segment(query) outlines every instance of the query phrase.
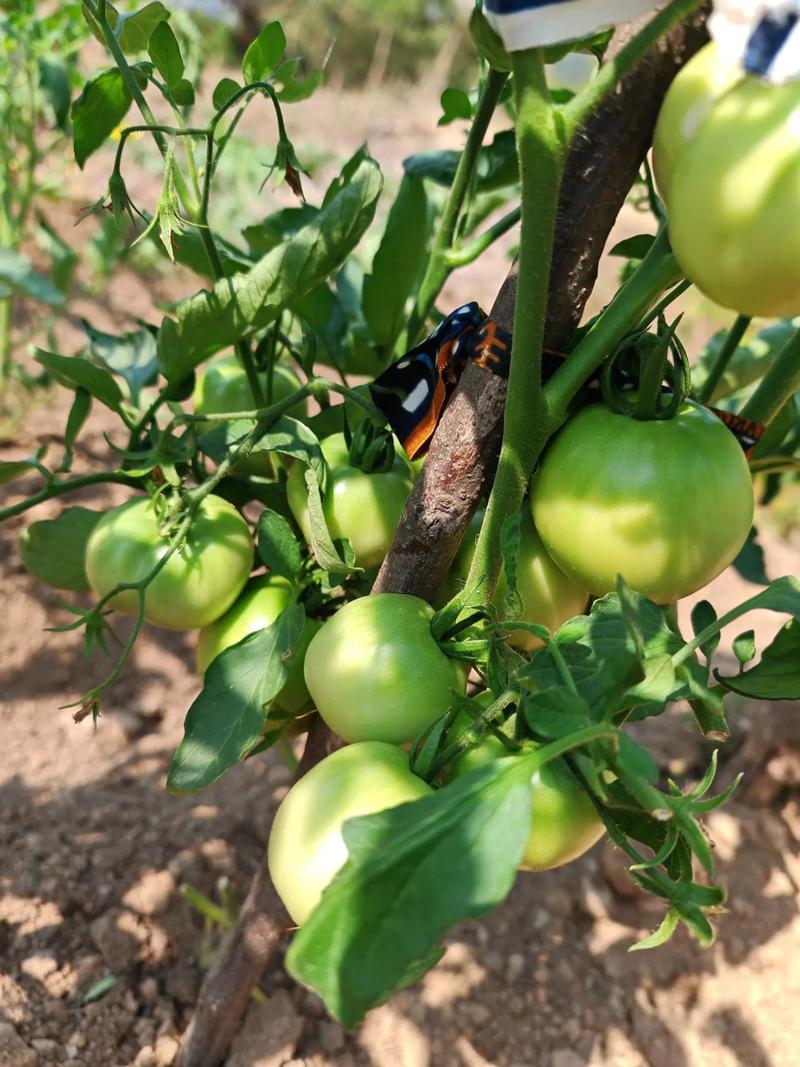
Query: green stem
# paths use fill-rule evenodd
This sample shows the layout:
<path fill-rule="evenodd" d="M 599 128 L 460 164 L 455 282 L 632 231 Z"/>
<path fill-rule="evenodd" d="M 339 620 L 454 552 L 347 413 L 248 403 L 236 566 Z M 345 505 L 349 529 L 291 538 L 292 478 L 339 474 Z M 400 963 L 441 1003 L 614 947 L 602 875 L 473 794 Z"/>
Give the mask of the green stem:
<path fill-rule="evenodd" d="M 414 342 L 434 304 L 452 268 L 448 264 L 447 258 L 452 250 L 458 230 L 458 224 L 470 184 L 476 169 L 484 137 L 507 78 L 507 73 L 490 69 L 478 100 L 476 113 L 459 160 L 445 208 L 418 293 L 416 303 L 406 334 L 409 344 Z"/>
<path fill-rule="evenodd" d="M 672 0 L 641 29 L 618 53 L 602 65 L 596 75 L 583 90 L 564 106 L 563 113 L 570 136 L 574 135 L 591 113 L 620 80 L 629 74 L 650 48 L 677 23 L 688 16 L 700 4 L 700 0 Z"/>
<path fill-rule="evenodd" d="M 691 657 L 696 650 L 704 645 L 707 641 L 718 633 L 726 626 L 751 610 L 760 606 L 763 596 L 763 590 L 742 603 L 717 619 L 699 632 L 696 636 L 673 655 L 672 662 L 675 667 L 679 666 Z"/>
<path fill-rule="evenodd" d="M 521 215 L 521 206 L 513 209 L 489 227 L 469 244 L 452 250 L 446 254 L 446 263 L 451 270 L 468 265 L 474 261 L 496 241 L 519 222 Z"/>
<path fill-rule="evenodd" d="M 516 301 L 514 325 L 514 351 L 508 384 L 502 446 L 496 475 L 465 588 L 465 597 L 476 603 L 475 598 L 491 600 L 501 567 L 501 527 L 507 516 L 519 511 L 536 460 L 552 429 L 542 385 L 542 352 L 558 195 L 567 147 L 551 100 L 545 77 L 542 51 L 531 49 L 512 54 L 517 117 L 516 127 L 522 186 L 522 221 L 519 260 L 519 291 L 526 298 Z"/>
<path fill-rule="evenodd" d="M 669 338 L 660 336 L 656 341 L 651 350 L 644 360 L 639 381 L 638 392 L 633 414 L 636 419 L 645 421 L 653 419 L 656 415 L 669 351 Z"/>
<path fill-rule="evenodd" d="M 684 279 L 668 292 L 653 308 L 645 317 L 640 324 L 640 329 L 645 330 L 664 313 L 664 312 L 674 301 L 691 287 L 692 282 L 687 279 Z"/>
<path fill-rule="evenodd" d="M 556 426 L 566 417 L 572 399 L 629 331 L 634 329 L 661 293 L 680 280 L 680 270 L 671 252 L 665 229 L 662 230 L 637 269 L 546 385 L 544 389 L 550 415 Z"/>
<path fill-rule="evenodd" d="M 715 358 L 707 377 L 696 392 L 696 397 L 699 402 L 705 404 L 709 403 L 751 321 L 750 316 L 738 315 L 727 335 Z"/>
<path fill-rule="evenodd" d="M 12 348 L 11 335 L 11 328 L 13 309 L 13 296 L 10 296 L 0 299 L 0 395 L 3 392 L 11 363 Z"/>
<path fill-rule="evenodd" d="M 140 480 L 121 473 L 98 473 L 65 480 L 54 480 L 39 492 L 15 504 L 0 510 L 0 522 L 20 514 L 50 499 L 79 490 L 86 487 L 105 483 L 120 484 L 135 488 L 140 487 Z"/>
<path fill-rule="evenodd" d="M 779 352 L 771 366 L 753 394 L 746 403 L 741 413 L 745 417 L 766 424 L 772 420 L 800 387 L 800 329 L 798 329 Z"/>

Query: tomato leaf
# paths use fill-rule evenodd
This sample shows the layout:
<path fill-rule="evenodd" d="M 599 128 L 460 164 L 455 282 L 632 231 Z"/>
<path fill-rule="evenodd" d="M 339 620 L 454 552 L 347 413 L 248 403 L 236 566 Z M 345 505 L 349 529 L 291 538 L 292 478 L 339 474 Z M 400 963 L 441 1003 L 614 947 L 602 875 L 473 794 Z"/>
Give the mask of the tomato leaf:
<path fill-rule="evenodd" d="M 54 588 L 82 592 L 88 591 L 90 587 L 85 572 L 85 550 L 88 539 L 103 512 L 80 507 L 65 509 L 56 519 L 33 522 L 22 534 L 20 540 L 20 553 L 23 564 L 29 572 L 41 581 Z"/>
<path fill-rule="evenodd" d="M 114 25 L 114 32 L 123 50 L 128 53 L 134 53 L 147 49 L 149 40 L 159 24 L 170 17 L 170 13 L 164 5 L 157 0 L 153 0 L 138 11 L 119 15 Z"/>
<path fill-rule="evenodd" d="M 267 325 L 287 306 L 293 306 L 307 292 L 339 266 L 358 242 L 372 219 L 382 185 L 382 178 L 376 162 L 362 153 L 350 179 L 336 192 L 316 217 L 293 236 L 268 252 L 248 270 L 218 282 L 212 292 L 202 291 L 178 304 L 176 319 L 165 318 L 158 333 L 158 352 L 162 371 L 169 381 L 182 380 L 200 362 L 222 348 Z"/>
<path fill-rule="evenodd" d="M 45 277 L 34 270 L 28 257 L 9 248 L 0 248 L 0 298 L 8 295 L 12 292 L 18 292 L 46 304 L 55 306 L 63 303 L 64 295 Z"/>
<path fill-rule="evenodd" d="M 503 130 L 496 134 L 492 142 L 481 148 L 478 159 L 476 188 L 483 192 L 515 184 L 519 181 L 519 173 L 514 130 Z M 455 150 L 435 150 L 418 153 L 403 160 L 404 173 L 430 180 L 447 188 L 452 184 L 461 154 Z"/>
<path fill-rule="evenodd" d="M 0 461 L 0 485 L 5 485 L 19 478 L 27 475 L 38 469 L 36 463 L 32 460 L 26 460 L 8 461 Z"/>
<path fill-rule="evenodd" d="M 73 139 L 74 153 L 78 166 L 82 169 L 89 156 L 99 148 L 123 120 L 133 100 L 118 69 L 113 69 L 104 72 L 86 84 L 83 90 L 72 106 Z"/>
<path fill-rule="evenodd" d="M 148 53 L 155 67 L 161 75 L 169 88 L 177 86 L 183 79 L 185 67 L 176 36 L 167 21 L 161 21 L 152 32 L 148 44 Z"/>
<path fill-rule="evenodd" d="M 437 126 L 445 126 L 459 119 L 469 120 L 473 117 L 474 109 L 468 93 L 461 89 L 449 87 L 442 92 L 440 99 L 442 114 L 437 122 Z"/>
<path fill-rule="evenodd" d="M 668 659 L 685 645 L 683 639 L 668 627 L 662 608 L 642 596 L 629 590 L 624 611 L 618 594 L 609 594 L 594 602 L 589 616 L 579 616 L 565 623 L 555 634 L 559 650 L 581 696 L 592 710 L 594 718 L 652 702 L 660 704 L 688 695 L 685 684 L 675 677 Z M 563 680 L 559 667 L 546 648 L 535 652 L 528 666 L 520 672 L 520 681 L 534 692 L 563 685 Z M 641 638 L 640 654 L 629 628 L 635 618 L 635 630 Z M 698 670 L 700 664 L 692 663 L 689 669 Z"/>
<path fill-rule="evenodd" d="M 70 389 L 81 387 L 112 410 L 119 411 L 123 397 L 119 386 L 108 371 L 79 356 L 64 356 L 36 348 L 34 354 L 34 359 L 45 367 L 55 380 Z"/>
<path fill-rule="evenodd" d="M 273 573 L 281 575 L 292 581 L 299 575 L 303 562 L 300 547 L 290 525 L 284 517 L 269 508 L 265 508 L 258 520 L 258 552 L 263 562 Z"/>
<path fill-rule="evenodd" d="M 75 392 L 68 416 L 64 434 L 64 455 L 61 463 L 56 473 L 68 471 L 71 467 L 75 442 L 91 410 L 91 394 L 82 387 L 78 387 Z"/>
<path fill-rule="evenodd" d="M 242 87 L 233 79 L 229 77 L 223 77 L 217 84 L 213 91 L 212 98 L 212 102 L 215 109 L 220 110 L 225 106 Z"/>
<path fill-rule="evenodd" d="M 754 584 L 766 586 L 770 583 L 766 572 L 764 552 L 757 539 L 758 531 L 752 527 L 742 548 L 732 564 L 736 571 L 746 580 Z"/>
<path fill-rule="evenodd" d="M 644 233 L 630 237 L 619 242 L 611 248 L 608 254 L 612 256 L 622 257 L 630 259 L 643 259 L 649 250 L 655 239 L 654 234 L 645 234 Z"/>
<path fill-rule="evenodd" d="M 118 335 L 108 334 L 93 327 L 86 319 L 82 319 L 81 324 L 88 341 L 87 349 L 90 356 L 125 380 L 129 388 L 132 401 L 137 404 L 141 389 L 155 383 L 157 375 L 157 366 L 155 338 L 152 330 L 146 327 Z"/>
<path fill-rule="evenodd" d="M 292 604 L 266 629 L 249 635 L 237 644 L 226 649 L 212 661 L 206 672 L 204 687 L 189 709 L 184 724 L 184 736 L 174 755 L 168 772 L 167 787 L 172 793 L 190 793 L 205 788 L 242 759 L 261 741 L 269 704 L 284 685 L 287 675 L 285 659 L 302 632 L 304 617 L 303 605 Z"/>
<path fill-rule="evenodd" d="M 588 726 L 590 721 L 590 710 L 584 699 L 565 686 L 556 686 L 535 694 L 527 694 L 523 697 L 521 708 L 526 720 L 535 734 L 548 739 L 557 739 Z"/>
<path fill-rule="evenodd" d="M 735 676 L 721 676 L 717 670 L 714 675 L 725 687 L 735 692 L 755 699 L 774 700 L 800 700 L 800 622 L 796 617 L 782 627 L 771 644 L 763 651 L 760 661 L 754 667 Z M 755 647 L 748 642 L 748 652 Z"/>
<path fill-rule="evenodd" d="M 242 72 L 245 83 L 249 83 L 266 80 L 278 66 L 286 48 L 286 38 L 280 22 L 274 21 L 265 25 L 255 40 L 250 44 L 245 53 L 242 64 Z"/>
<path fill-rule="evenodd" d="M 742 667 L 754 659 L 757 652 L 754 631 L 751 629 L 737 636 L 734 640 L 732 644 L 733 651 L 738 661 Z"/>
<path fill-rule="evenodd" d="M 367 1011 L 419 978 L 441 957 L 440 939 L 451 926 L 464 919 L 478 917 L 503 900 L 513 884 L 530 827 L 531 757 L 498 761 L 470 773 L 428 797 L 376 814 L 347 821 L 342 831 L 351 856 L 323 895 L 318 906 L 293 940 L 287 955 L 287 968 L 293 976 L 316 991 L 340 1023 L 349 1029 L 361 1020 Z"/>
<path fill-rule="evenodd" d="M 68 72 L 64 63 L 57 56 L 53 55 L 46 59 L 40 58 L 38 62 L 39 84 L 53 111 L 57 127 L 62 131 L 66 131 L 68 123 L 71 95 Z"/>
<path fill-rule="evenodd" d="M 324 513 L 319 480 L 316 470 L 309 466 L 304 473 L 308 494 L 308 505 L 312 552 L 317 562 L 322 569 L 330 574 L 343 575 L 363 569 L 354 565 L 354 557 L 352 551 L 346 559 L 340 555 L 329 533 Z"/>
<path fill-rule="evenodd" d="M 283 208 L 269 215 L 260 222 L 244 228 L 242 234 L 249 246 L 252 253 L 262 255 L 274 248 L 290 237 L 296 234 L 306 225 L 316 219 L 320 209 L 313 205 L 306 203 L 302 205 Z"/>
<path fill-rule="evenodd" d="M 709 601 L 701 600 L 692 607 L 691 622 L 693 632 L 696 636 L 717 620 L 717 613 Z M 700 646 L 708 661 L 719 644 L 720 636 L 718 630 Z"/>
<path fill-rule="evenodd" d="M 403 178 L 396 198 L 390 210 L 383 236 L 374 257 L 370 273 L 363 277 L 363 313 L 375 345 L 391 350 L 403 324 L 406 303 L 420 272 L 425 254 L 428 233 L 427 218 L 427 200 L 423 182 L 420 178 L 406 174 Z"/>
<path fill-rule="evenodd" d="M 270 428 L 255 442 L 250 451 L 250 456 L 262 453 L 278 452 L 299 459 L 313 467 L 320 479 L 324 481 L 325 464 L 317 437 L 305 424 L 289 416 L 279 416 Z M 218 464 L 228 456 L 257 425 L 253 420 L 239 419 L 234 421 L 219 424 L 199 436 L 199 444 L 202 451 Z"/>

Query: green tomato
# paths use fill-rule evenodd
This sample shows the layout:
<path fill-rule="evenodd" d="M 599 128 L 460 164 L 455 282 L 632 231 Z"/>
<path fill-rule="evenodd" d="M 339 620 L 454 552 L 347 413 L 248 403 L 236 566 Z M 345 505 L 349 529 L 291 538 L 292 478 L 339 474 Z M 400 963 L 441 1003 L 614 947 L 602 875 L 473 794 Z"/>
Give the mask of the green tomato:
<path fill-rule="evenodd" d="M 543 625 L 553 632 L 569 619 L 585 612 L 588 596 L 587 591 L 565 574 L 548 554 L 536 530 L 529 514 L 523 514 L 517 563 L 517 587 L 524 606 L 519 620 Z M 451 596 L 464 587 L 475 550 L 475 546 L 483 516 L 482 510 L 474 516 L 456 556 L 448 578 L 447 589 Z M 522 650 L 531 651 L 542 646 L 542 641 L 527 631 L 515 630 L 508 635 L 508 644 Z M 495 604 L 501 606 L 508 590 L 504 571 L 498 583 L 494 599 Z"/>
<path fill-rule="evenodd" d="M 196 657 L 198 673 L 204 674 L 211 662 L 225 649 L 237 644 L 250 634 L 263 630 L 276 620 L 292 600 L 293 586 L 287 579 L 276 575 L 269 575 L 252 580 L 235 603 L 225 615 L 200 631 Z M 273 706 L 293 716 L 299 714 L 311 705 L 303 674 L 304 657 L 309 643 L 322 624 L 316 619 L 306 618 L 300 639 L 286 662 L 288 677 L 282 689 L 272 702 Z"/>
<path fill-rule="evenodd" d="M 357 564 L 367 569 L 379 568 L 387 552 L 412 486 L 412 477 L 406 465 L 398 458 L 390 470 L 378 473 L 366 473 L 350 464 L 347 445 L 343 434 L 335 434 L 322 441 L 322 451 L 329 468 L 323 510 L 329 531 L 334 539 L 347 538 L 352 544 Z M 311 528 L 303 463 L 297 463 L 291 469 L 287 483 L 287 497 L 291 511 L 307 541 L 311 543 Z"/>
<path fill-rule="evenodd" d="M 348 819 L 378 812 L 430 795 L 432 791 L 428 785 L 410 772 L 408 754 L 394 746 L 379 742 L 363 742 L 345 747 L 326 757 L 293 786 L 279 807 L 271 831 L 268 849 L 268 868 L 274 886 L 294 922 L 302 926 L 317 905 L 324 890 L 345 862 L 348 854 L 342 833 L 342 825 Z"/>
<path fill-rule="evenodd" d="M 660 111 L 653 138 L 653 168 L 658 190 L 668 203 L 670 185 L 677 158 L 711 112 L 719 98 L 742 78 L 743 74 L 740 64 L 724 62 L 718 44 L 711 42 L 699 51 L 679 72 L 670 86 Z"/>
<path fill-rule="evenodd" d="M 434 609 L 420 598 L 401 594 L 377 594 L 348 602 L 322 626 L 309 645 L 305 661 L 305 680 L 318 712 L 333 731 L 347 741 L 383 741 L 398 745 L 412 740 L 447 710 L 452 701 L 452 690 L 464 694 L 467 675 L 462 665 L 443 653 L 429 630 Z"/>
<path fill-rule="evenodd" d="M 771 86 L 754 77 L 746 77 L 719 99 L 694 136 L 677 157 L 669 191 L 669 235 L 674 254 L 686 276 L 713 301 L 747 316 L 786 317 L 800 314 L 800 82 Z"/>
<path fill-rule="evenodd" d="M 202 502 L 182 548 L 171 556 L 146 589 L 144 618 L 155 625 L 178 630 L 192 629 L 209 624 L 226 612 L 244 587 L 253 564 L 254 548 L 248 525 L 236 509 L 220 497 L 209 495 Z M 158 517 L 149 497 L 139 497 L 107 512 L 95 527 L 87 543 L 86 572 L 93 591 L 101 598 L 119 583 L 139 581 L 148 574 L 167 551 L 169 543 L 160 531 Z M 138 614 L 139 598 L 136 590 L 125 590 L 114 596 L 108 605 L 131 616 Z"/>
<path fill-rule="evenodd" d="M 672 419 L 643 421 L 616 414 L 603 404 L 588 405 L 569 420 L 546 451 L 532 489 L 533 518 L 546 549 L 564 571 L 597 597 L 613 591 L 618 574 L 634 589 L 659 603 L 670 603 L 705 586 L 734 560 L 751 528 L 754 504 L 752 482 L 745 457 L 735 438 L 717 417 L 693 402 L 686 402 Z"/>
<path fill-rule="evenodd" d="M 234 355 L 224 355 L 211 361 L 198 372 L 192 402 L 195 413 L 201 415 L 253 410 L 257 407 L 247 376 L 238 358 Z M 273 385 L 272 402 L 278 402 L 287 398 L 302 385 L 300 380 L 291 368 L 282 363 L 276 363 L 273 370 Z M 275 461 L 280 457 L 267 454 L 259 454 L 242 460 L 235 466 L 236 475 L 255 475 L 270 478 L 275 476 Z M 303 400 L 288 410 L 287 415 L 303 420 L 308 414 L 307 401 Z M 266 396 L 266 375 L 262 373 L 259 376 Z"/>
<path fill-rule="evenodd" d="M 581 856 L 603 836 L 605 827 L 592 802 L 571 772 L 562 758 L 550 762 L 532 776 L 531 824 L 520 867 L 532 871 L 544 871 L 564 865 Z M 521 758 L 508 749 L 499 738 L 492 734 L 462 755 L 448 767 L 448 780 L 452 781 L 499 758 Z M 452 741 L 469 726 L 471 719 L 463 712 L 459 712 L 448 734 L 448 740 Z M 502 730 L 513 736 L 515 715 L 503 725 Z M 481 694 L 477 699 L 488 706 L 492 699 L 491 694 Z"/>

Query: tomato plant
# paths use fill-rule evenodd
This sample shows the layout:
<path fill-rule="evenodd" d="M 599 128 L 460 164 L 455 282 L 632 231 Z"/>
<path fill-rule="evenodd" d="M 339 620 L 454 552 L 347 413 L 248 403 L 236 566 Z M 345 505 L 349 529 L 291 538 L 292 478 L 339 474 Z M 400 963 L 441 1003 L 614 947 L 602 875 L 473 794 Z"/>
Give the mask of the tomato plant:
<path fill-rule="evenodd" d="M 385 556 L 412 485 L 412 480 L 407 465 L 398 458 L 388 470 L 371 472 L 360 469 L 350 462 L 349 450 L 343 434 L 335 434 L 322 441 L 322 453 L 328 465 L 328 484 L 323 500 L 323 514 L 332 537 L 350 540 L 357 565 L 370 569 L 377 568 Z M 299 465 L 290 470 L 287 486 L 287 498 L 293 514 L 307 540 L 311 541 L 311 523 L 303 467 Z"/>
<path fill-rule="evenodd" d="M 313 638 L 305 656 L 305 678 L 316 707 L 331 729 L 348 741 L 382 741 L 397 744 L 410 741 L 448 709 L 455 693 L 465 691 L 465 673 L 461 664 L 448 658 L 431 635 L 432 607 L 419 598 L 395 594 L 380 594 L 355 600 L 342 607 Z"/>
<path fill-rule="evenodd" d="M 644 85 L 642 58 L 671 75 L 679 61 L 671 43 L 653 47 L 697 3 L 671 0 L 608 63 L 595 5 L 581 5 L 589 37 L 521 46 L 496 3 L 471 15 L 480 61 L 476 92 L 447 91 L 441 121 L 467 123 L 463 150 L 411 154 L 389 198 L 378 162 L 360 148 L 322 190 L 290 137 L 289 105 L 312 95 L 322 76 L 288 55 L 280 24 L 267 23 L 245 53 L 240 72 L 201 94 L 190 41 L 161 2 L 122 13 L 111 3 L 84 0 L 80 13 L 106 56 L 69 110 L 77 167 L 112 140 L 109 182 L 84 214 L 97 214 L 197 277 L 181 300 L 154 306 L 135 329 L 115 335 L 85 323 L 86 344 L 76 353 L 37 348 L 32 356 L 69 402 L 58 456 L 51 439 L 0 464 L 0 479 L 16 497 L 0 514 L 5 521 L 81 490 L 127 492 L 127 502 L 104 514 L 81 505 L 29 524 L 19 541 L 23 563 L 39 581 L 92 599 L 71 604 L 64 628 L 83 630 L 87 652 L 112 653 L 110 608 L 136 616 L 104 679 L 74 699 L 76 719 L 97 715 L 147 624 L 199 630 L 199 683 L 166 779 L 172 793 L 195 793 L 274 745 L 295 764 L 288 736 L 291 716 L 310 709 L 303 771 L 338 738 L 348 744 L 301 776 L 278 811 L 270 841 L 269 871 L 299 929 L 285 957 L 289 972 L 316 991 L 345 1027 L 426 972 L 450 926 L 502 904 L 521 867 L 542 870 L 576 858 L 606 831 L 628 860 L 635 885 L 664 902 L 661 927 L 639 947 L 657 947 L 682 923 L 706 946 L 714 938 L 713 917 L 725 896 L 701 822 L 735 787 L 711 795 L 718 756 L 691 787 L 662 782 L 658 758 L 626 726 L 668 711 L 693 717 L 703 737 L 721 745 L 729 735 L 726 698 L 799 700 L 800 582 L 791 574 L 770 581 L 759 562 L 758 522 L 775 495 L 795 489 L 799 465 L 800 322 L 787 319 L 752 333 L 748 315 L 793 312 L 797 293 L 796 86 L 715 67 L 720 50 L 704 51 L 670 92 L 656 135 L 656 173 L 669 210 L 668 224 L 623 105 Z M 243 114 L 257 100 L 273 110 L 276 131 L 258 216 L 240 231 L 212 209 Z M 589 323 L 576 328 L 611 221 L 639 164 L 645 167 L 632 195 L 654 224 L 614 250 L 627 260 L 618 292 Z M 519 224 L 519 260 L 490 317 L 472 300 L 447 314 L 442 295 L 452 276 Z M 669 308 L 692 283 L 741 314 L 690 364 Z M 701 599 L 684 634 L 674 602 L 704 586 L 732 562 L 756 591 L 721 614 Z M 722 631 L 756 608 L 785 616 L 777 637 L 759 650 L 751 630 L 733 637 L 737 667 L 716 651 Z M 594 175 L 596 163 L 611 189 L 595 188 L 603 206 L 564 239 L 557 225 L 576 218 L 575 174 Z M 137 205 L 129 146 L 136 135 L 162 171 L 161 195 Z M 549 90 L 545 67 L 572 51 L 588 53 L 595 73 L 578 87 Z M 99 404 L 108 451 L 83 470 L 92 407 Z M 435 612 L 439 582 L 455 557 L 448 594 Z M 271 200 L 281 181 L 297 203 Z M 485 501 L 459 552 L 470 516 Z"/>
<path fill-rule="evenodd" d="M 659 603 L 670 603 L 706 585 L 736 557 L 750 530 L 753 514 L 752 480 L 740 446 L 719 419 L 689 401 L 672 419 L 640 421 L 615 412 L 600 404 L 589 406 L 571 419 L 550 445 L 535 481 L 532 497 L 533 517 L 548 550 L 564 571 L 598 597 L 614 590 L 617 574 L 631 586 Z"/>
<path fill-rule="evenodd" d="M 281 804 L 273 824 L 269 840 L 268 865 L 273 883 L 294 922 L 301 926 L 312 912 L 324 890 L 347 859 L 347 848 L 341 829 L 348 819 L 385 810 L 430 794 L 432 789 L 410 772 L 408 755 L 392 745 L 377 741 L 361 741 L 329 755 L 292 788 Z"/>
<path fill-rule="evenodd" d="M 151 623 L 173 629 L 191 629 L 207 625 L 224 614 L 239 594 L 248 578 L 253 560 L 253 544 L 247 524 L 230 503 L 210 494 L 201 503 L 184 542 L 168 557 L 169 538 L 162 528 L 163 520 L 150 498 L 133 499 L 104 515 L 93 529 L 86 546 L 86 573 L 93 591 L 101 598 L 112 592 L 119 583 L 140 583 L 167 557 L 161 568 L 143 590 L 144 616 Z M 130 588 L 116 593 L 107 602 L 109 607 L 134 615 L 139 612 L 139 590 Z"/>

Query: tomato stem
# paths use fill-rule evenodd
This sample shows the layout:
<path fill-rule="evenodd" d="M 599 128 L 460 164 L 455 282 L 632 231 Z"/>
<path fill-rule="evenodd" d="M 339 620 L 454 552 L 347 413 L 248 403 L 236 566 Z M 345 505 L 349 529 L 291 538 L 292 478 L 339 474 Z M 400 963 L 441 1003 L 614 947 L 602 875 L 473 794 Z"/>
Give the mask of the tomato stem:
<path fill-rule="evenodd" d="M 514 324 L 514 345 L 505 410 L 503 438 L 497 472 L 466 584 L 464 602 L 489 601 L 494 593 L 501 566 L 501 532 L 505 518 L 520 510 L 534 465 L 549 434 L 550 425 L 542 384 L 542 352 L 558 196 L 567 146 L 545 79 L 543 55 L 539 48 L 512 53 L 517 120 L 516 130 L 522 187 L 521 233 L 518 284 L 519 298 L 516 302 Z"/>
<path fill-rule="evenodd" d="M 413 345 L 447 278 L 454 266 L 450 261 L 457 235 L 462 209 L 477 168 L 479 155 L 488 126 L 508 76 L 506 72 L 490 69 L 480 93 L 474 118 L 461 154 L 424 275 L 419 287 L 416 304 L 403 340 L 405 347 Z"/>
<path fill-rule="evenodd" d="M 750 317 L 743 315 L 738 315 L 727 335 L 715 358 L 707 377 L 696 391 L 696 399 L 701 403 L 707 404 L 711 401 L 718 386 L 751 321 Z"/>
<path fill-rule="evenodd" d="M 744 417 L 767 424 L 772 420 L 800 387 L 800 328 L 789 339 L 777 355 L 774 361 L 755 391 L 745 405 L 741 413 Z"/>

